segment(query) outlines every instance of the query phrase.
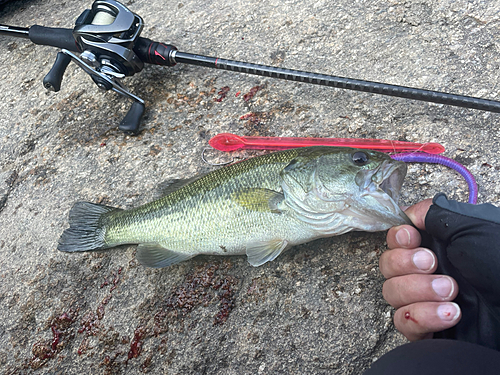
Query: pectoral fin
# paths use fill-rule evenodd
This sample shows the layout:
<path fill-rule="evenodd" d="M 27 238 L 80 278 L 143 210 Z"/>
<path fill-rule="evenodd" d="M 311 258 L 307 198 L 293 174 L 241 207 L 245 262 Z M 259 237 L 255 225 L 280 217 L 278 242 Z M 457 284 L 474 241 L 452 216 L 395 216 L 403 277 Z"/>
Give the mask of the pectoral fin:
<path fill-rule="evenodd" d="M 145 243 L 143 244 L 139 244 L 137 248 L 136 257 L 139 262 L 146 267 L 157 268 L 167 267 L 171 265 L 179 263 L 191 258 L 195 255 L 172 251 L 166 248 L 159 244 L 155 243 Z"/>
<path fill-rule="evenodd" d="M 254 242 L 247 245 L 246 253 L 247 255 L 248 261 L 252 266 L 256 267 L 273 260 L 288 246 L 288 241 L 281 239 L 278 239 L 270 241 Z"/>
<path fill-rule="evenodd" d="M 285 199 L 283 194 L 269 189 L 257 188 L 247 188 L 233 193 L 232 199 L 241 206 L 254 211 L 266 212 L 281 213 L 281 211 L 277 206 Z"/>

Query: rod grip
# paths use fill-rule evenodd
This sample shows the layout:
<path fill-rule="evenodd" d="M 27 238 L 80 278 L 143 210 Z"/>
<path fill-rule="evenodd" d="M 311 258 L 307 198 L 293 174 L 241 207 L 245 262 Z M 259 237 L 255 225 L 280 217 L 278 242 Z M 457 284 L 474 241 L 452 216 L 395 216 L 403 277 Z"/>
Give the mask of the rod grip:
<path fill-rule="evenodd" d="M 55 62 L 48 74 L 44 77 L 43 82 L 44 87 L 49 90 L 56 92 L 58 92 L 60 89 L 63 76 L 68 65 L 71 61 L 71 57 L 61 52 L 58 52 Z"/>
<path fill-rule="evenodd" d="M 29 39 L 34 43 L 40 45 L 46 45 L 68 50 L 74 52 L 79 52 L 79 50 L 75 40 L 73 36 L 73 29 L 55 28 L 45 27 L 37 25 L 29 27 Z"/>

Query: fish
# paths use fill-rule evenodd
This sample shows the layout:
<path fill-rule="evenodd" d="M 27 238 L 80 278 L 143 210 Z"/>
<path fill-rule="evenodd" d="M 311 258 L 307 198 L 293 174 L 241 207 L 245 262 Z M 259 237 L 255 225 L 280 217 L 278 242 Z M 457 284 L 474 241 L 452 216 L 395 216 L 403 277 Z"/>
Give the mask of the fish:
<path fill-rule="evenodd" d="M 288 248 L 320 238 L 344 234 L 350 231 L 384 231 L 393 226 L 411 223 L 398 205 L 399 193 L 407 171 L 406 164 L 380 152 L 343 147 L 317 146 L 291 149 L 262 155 L 226 166 L 196 178 L 157 200 L 128 210 L 87 202 L 76 202 L 69 214 L 69 226 L 59 238 L 58 250 L 71 253 L 106 249 L 127 244 L 137 244 L 136 257 L 141 264 L 147 267 L 158 268 L 170 266 L 201 254 L 216 255 L 247 255 L 248 262 L 255 267 L 273 260 Z"/>

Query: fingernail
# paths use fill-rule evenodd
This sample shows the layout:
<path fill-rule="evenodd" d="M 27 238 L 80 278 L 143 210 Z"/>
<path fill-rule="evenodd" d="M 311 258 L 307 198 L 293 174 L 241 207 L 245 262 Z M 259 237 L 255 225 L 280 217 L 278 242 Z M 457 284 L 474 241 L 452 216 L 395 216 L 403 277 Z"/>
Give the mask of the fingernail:
<path fill-rule="evenodd" d="M 451 322 L 457 319 L 460 314 L 460 310 L 459 306 L 455 303 L 452 302 L 450 303 L 443 304 L 437 307 L 437 313 L 440 319 L 445 320 L 443 321 Z"/>
<path fill-rule="evenodd" d="M 408 247 L 410 244 L 410 232 L 405 228 L 400 228 L 397 232 L 395 236 L 395 238 L 399 245 L 404 247 Z"/>
<path fill-rule="evenodd" d="M 443 298 L 447 298 L 449 297 L 453 294 L 454 288 L 452 281 L 447 277 L 441 277 L 434 279 L 432 282 L 432 287 L 436 294 L 441 297 Z"/>
<path fill-rule="evenodd" d="M 432 269 L 434 267 L 435 263 L 435 259 L 433 255 L 429 250 L 423 249 L 418 251 L 413 255 L 412 260 L 416 267 L 421 270 L 424 271 L 428 271 Z"/>

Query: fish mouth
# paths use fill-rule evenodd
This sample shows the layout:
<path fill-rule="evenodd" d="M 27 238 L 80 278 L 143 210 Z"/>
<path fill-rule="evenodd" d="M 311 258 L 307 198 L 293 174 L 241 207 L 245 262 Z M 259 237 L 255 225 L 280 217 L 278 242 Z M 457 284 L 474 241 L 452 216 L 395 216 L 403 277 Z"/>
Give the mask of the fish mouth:
<path fill-rule="evenodd" d="M 359 173 L 356 177 L 357 183 L 360 187 L 361 192 L 361 196 L 369 196 L 377 201 L 380 206 L 384 207 L 391 216 L 395 216 L 405 222 L 411 224 L 411 222 L 398 205 L 400 196 L 400 192 L 407 170 L 406 164 L 400 161 L 391 160 L 385 161 L 377 168 L 373 170 L 365 170 Z"/>
<path fill-rule="evenodd" d="M 400 190 L 402 186 L 407 171 L 406 164 L 402 163 L 385 162 L 379 169 L 381 172 L 381 182 L 374 181 L 374 183 L 378 185 L 378 188 L 386 194 L 396 203 L 398 202 L 400 195 Z M 374 177 L 378 174 L 377 172 Z"/>

